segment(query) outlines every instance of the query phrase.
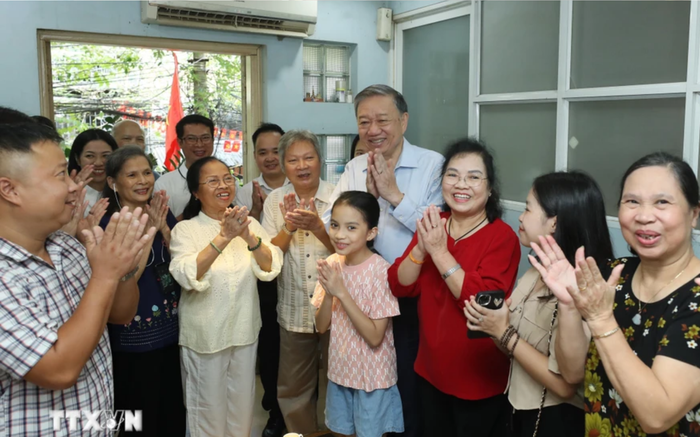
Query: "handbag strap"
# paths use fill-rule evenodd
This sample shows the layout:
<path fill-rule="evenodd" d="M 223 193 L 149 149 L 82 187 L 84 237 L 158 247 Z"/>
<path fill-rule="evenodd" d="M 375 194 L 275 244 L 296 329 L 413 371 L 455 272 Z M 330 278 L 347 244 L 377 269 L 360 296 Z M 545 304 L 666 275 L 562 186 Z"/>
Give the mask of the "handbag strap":
<path fill-rule="evenodd" d="M 549 358 L 551 354 L 551 342 L 553 334 L 553 329 L 555 321 L 558 311 L 558 301 L 557 301 L 553 312 L 548 336 L 547 347 L 547 357 Z M 540 404 L 536 421 L 534 430 L 533 437 L 537 436 L 539 425 L 547 391 L 546 386 L 543 386 Z"/>

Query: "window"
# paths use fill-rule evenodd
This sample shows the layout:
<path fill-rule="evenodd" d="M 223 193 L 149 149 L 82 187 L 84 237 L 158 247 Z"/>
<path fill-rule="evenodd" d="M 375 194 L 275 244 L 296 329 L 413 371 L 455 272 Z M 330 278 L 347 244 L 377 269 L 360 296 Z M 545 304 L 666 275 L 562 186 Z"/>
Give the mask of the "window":
<path fill-rule="evenodd" d="M 346 163 L 350 160 L 349 156 L 352 142 L 354 135 L 318 135 L 321 148 L 323 155 L 324 165 L 322 172 L 321 179 L 336 185 L 345 169 Z"/>
<path fill-rule="evenodd" d="M 350 64 L 351 50 L 349 46 L 311 43 L 303 43 L 303 53 L 304 101 L 323 102 L 338 102 L 345 103 L 347 94 L 350 89 Z"/>
<path fill-rule="evenodd" d="M 474 2 L 475 40 L 473 46 L 476 79 L 472 85 L 470 133 L 483 139 L 496 153 L 507 207 L 516 210 L 522 209 L 526 194 L 535 176 L 555 170 L 584 170 L 597 180 L 605 197 L 607 214 L 616 217 L 620 178 L 630 164 L 648 153 L 661 150 L 683 157 L 696 172 L 700 161 L 700 86 L 698 65 L 700 60 L 700 3 L 683 1 L 505 1 L 484 0 Z"/>
<path fill-rule="evenodd" d="M 73 122 L 60 119 L 70 114 L 69 99 L 59 96 L 59 90 L 54 89 L 53 80 L 58 73 L 52 63 L 60 60 L 54 49 L 78 49 L 82 47 L 91 50 L 107 46 L 120 46 L 126 49 L 124 53 L 131 51 L 155 53 L 165 51 L 209 53 L 217 56 L 217 60 L 209 57 L 209 68 L 220 60 L 231 68 L 235 68 L 239 73 L 230 76 L 227 85 L 236 88 L 231 97 L 237 101 L 237 111 L 230 110 L 216 128 L 217 145 L 224 157 L 235 154 L 240 155 L 241 148 L 247 141 L 242 132 L 253 132 L 262 119 L 262 83 L 260 47 L 253 45 L 209 42 L 121 35 L 45 30 L 39 30 L 37 36 L 39 41 L 41 114 L 62 123 L 61 128 L 72 130 Z M 116 108 L 116 113 L 100 109 L 93 112 L 85 111 L 83 119 L 92 126 L 104 127 L 105 121 L 112 122 L 120 116 L 139 120 L 146 131 L 151 151 L 157 156 L 161 156 L 164 146 L 157 147 L 158 140 L 162 137 L 164 125 L 162 118 L 156 119 L 149 126 L 149 118 L 158 113 L 157 108 L 150 110 L 133 105 L 120 103 Z M 253 154 L 243 147 L 243 165 L 247 168 L 256 168 Z M 94 100 L 100 105 L 114 104 L 115 97 L 111 94 L 109 98 L 102 96 Z M 156 76 L 149 79 L 141 78 L 152 88 L 156 82 Z M 186 57 L 180 59 L 181 73 L 189 63 Z M 163 66 L 167 67 L 172 58 L 169 53 L 163 59 Z M 119 82 L 123 84 L 133 80 L 125 73 Z M 172 67 L 164 75 L 172 78 L 173 72 Z M 112 68 L 118 59 L 105 63 Z M 133 62 L 135 58 L 131 54 L 125 60 Z M 114 93 L 117 87 L 109 86 L 109 92 Z M 103 64 L 99 73 L 107 71 Z M 239 155 L 232 164 L 239 164 Z M 68 139 L 72 140 L 72 134 L 67 133 Z M 181 90 L 187 85 L 182 81 Z M 111 121 L 106 119 L 105 115 L 110 116 Z M 183 97 L 183 104 L 187 103 Z"/>

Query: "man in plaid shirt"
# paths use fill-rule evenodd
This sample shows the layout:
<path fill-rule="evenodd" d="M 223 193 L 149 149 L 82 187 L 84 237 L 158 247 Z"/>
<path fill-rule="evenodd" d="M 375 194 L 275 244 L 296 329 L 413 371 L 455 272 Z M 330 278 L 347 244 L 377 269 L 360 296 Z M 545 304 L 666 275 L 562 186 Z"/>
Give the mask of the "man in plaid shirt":
<path fill-rule="evenodd" d="M 55 436 L 81 435 L 85 428 L 98 429 L 94 435 L 110 435 L 101 419 L 98 426 L 90 422 L 89 415 L 104 410 L 111 412 L 113 405 L 112 361 L 105 323 L 128 323 L 136 312 L 139 296 L 138 286 L 133 276 L 140 250 L 155 233 L 154 227 L 144 234 L 147 216 L 137 209 L 132 213 L 125 209 L 114 215 L 103 233 L 99 227 L 82 231 L 85 246 L 59 229 L 70 222 L 82 190 L 67 174 L 64 155 L 55 132 L 37 124 L 0 125 L 0 436 Z M 63 418 L 67 410 L 81 411 L 77 421 Z"/>

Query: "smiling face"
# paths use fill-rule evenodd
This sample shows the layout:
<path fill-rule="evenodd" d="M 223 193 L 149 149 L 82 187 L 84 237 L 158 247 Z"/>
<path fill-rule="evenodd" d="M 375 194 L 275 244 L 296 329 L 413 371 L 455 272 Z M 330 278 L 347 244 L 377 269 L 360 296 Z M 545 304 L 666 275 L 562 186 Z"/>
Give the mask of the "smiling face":
<path fill-rule="evenodd" d="M 177 140 L 183 152 L 186 162 L 188 168 L 200 158 L 211 156 L 213 152 L 213 138 L 211 130 L 205 124 L 188 124 L 183 127 L 183 136 Z"/>
<path fill-rule="evenodd" d="M 475 153 L 454 156 L 448 164 L 442 182 L 442 192 L 444 200 L 454 214 L 466 216 L 476 216 L 485 212 L 485 208 L 490 192 L 490 188 L 487 178 L 487 172 L 483 161 L 480 155 Z M 451 182 L 455 182 L 452 186 Z"/>
<path fill-rule="evenodd" d="M 697 221 L 698 207 L 691 208 L 686 199 L 676 178 L 670 169 L 664 166 L 643 167 L 631 173 L 625 181 L 621 198 L 618 217 L 624 238 L 633 250 L 642 258 L 653 260 L 673 258 L 689 250 L 691 232 Z"/>
<path fill-rule="evenodd" d="M 108 184 L 111 186 L 116 185 L 116 191 L 122 206 L 128 206 L 132 207 L 141 206 L 145 206 L 152 196 L 155 179 L 148 161 L 145 157 L 139 156 L 130 159 L 124 163 L 116 178 L 108 178 Z"/>
<path fill-rule="evenodd" d="M 553 234 L 556 228 L 556 217 L 548 218 L 545 212 L 540 205 L 531 188 L 527 197 L 525 211 L 520 215 L 519 220 L 520 225 L 518 232 L 521 244 L 526 247 L 530 247 L 532 242 L 539 243 L 539 236 L 545 236 Z"/>
<path fill-rule="evenodd" d="M 320 159 L 313 145 L 307 141 L 297 141 L 289 146 L 284 155 L 284 159 L 285 173 L 287 177 L 297 191 L 307 191 L 319 186 L 320 179 L 320 174 L 321 166 Z"/>
<path fill-rule="evenodd" d="M 89 165 L 93 165 L 94 169 L 91 176 L 93 180 L 91 186 L 94 184 L 98 186 L 103 185 L 106 179 L 105 166 L 107 158 L 112 152 L 112 148 L 105 142 L 101 140 L 94 140 L 87 143 L 84 147 L 82 152 L 79 157 L 79 164 L 81 168 Z"/>
<path fill-rule="evenodd" d="M 370 251 L 366 243 L 376 237 L 377 233 L 377 227 L 369 229 L 368 224 L 361 212 L 355 208 L 343 203 L 334 206 L 330 222 L 329 235 L 337 254 L 345 256 L 347 264 L 352 265 L 356 264 L 355 259 Z"/>
<path fill-rule="evenodd" d="M 67 164 L 62 150 L 56 143 L 48 141 L 32 145 L 33 153 L 26 156 L 28 171 L 16 180 L 16 189 L 24 221 L 33 227 L 42 229 L 46 235 L 59 229 L 70 221 L 78 197 L 77 186 L 70 178 L 67 173 Z"/>
<path fill-rule="evenodd" d="M 201 170 L 199 180 L 199 188 L 195 195 L 201 202 L 203 211 L 211 217 L 216 217 L 232 204 L 235 193 L 235 179 L 230 173 L 228 167 L 219 161 L 213 161 L 204 165 Z M 230 181 L 232 185 L 227 185 L 224 181 Z"/>
<path fill-rule="evenodd" d="M 403 136 L 406 130 L 408 121 L 408 113 L 400 114 L 394 103 L 393 99 L 389 96 L 372 96 L 360 101 L 357 111 L 358 133 L 360 137 L 360 143 L 364 143 L 369 150 L 380 153 L 387 159 L 395 158 L 395 152 L 403 145 Z"/>
<path fill-rule="evenodd" d="M 137 145 L 143 150 L 145 150 L 145 137 L 143 131 L 137 122 L 130 120 L 123 120 L 113 129 L 113 135 L 119 147 L 122 147 L 128 145 Z"/>
<path fill-rule="evenodd" d="M 277 132 L 265 132 L 258 135 L 255 147 L 255 160 L 258 167 L 263 176 L 274 177 L 279 176 L 282 170 L 279 163 L 278 146 L 281 135 Z"/>

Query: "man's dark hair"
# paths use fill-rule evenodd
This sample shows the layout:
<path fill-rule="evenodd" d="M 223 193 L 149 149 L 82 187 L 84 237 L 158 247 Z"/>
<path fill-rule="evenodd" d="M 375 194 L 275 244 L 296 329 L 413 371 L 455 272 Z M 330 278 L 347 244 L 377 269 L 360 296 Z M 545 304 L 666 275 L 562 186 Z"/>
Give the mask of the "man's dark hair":
<path fill-rule="evenodd" d="M 254 147 L 256 147 L 257 139 L 260 135 L 264 133 L 275 132 L 280 134 L 281 137 L 285 132 L 279 125 L 271 123 L 262 123 L 254 133 L 253 132 L 252 139 Z"/>
<path fill-rule="evenodd" d="M 31 116 L 32 120 L 33 120 L 38 123 L 51 128 L 55 130 L 57 130 L 57 128 L 55 124 L 52 120 L 47 117 L 39 115 L 33 115 L 35 116 Z"/>
<path fill-rule="evenodd" d="M 9 124 L 26 123 L 30 124 L 35 121 L 29 116 L 17 110 L 8 107 L 0 106 L 0 124 Z"/>
<path fill-rule="evenodd" d="M 45 126 L 37 124 L 31 121 L 25 123 L 11 124 L 0 124 L 0 162 L 7 162 L 11 155 L 15 155 L 28 154 L 32 152 L 32 145 L 48 141 L 54 142 L 60 144 L 62 139 L 55 131 Z"/>
<path fill-rule="evenodd" d="M 204 125 L 208 127 L 213 138 L 214 135 L 214 124 L 211 119 L 197 114 L 194 114 L 183 117 L 176 125 L 176 133 L 178 138 L 182 139 L 184 135 L 184 127 L 187 125 L 200 124 Z"/>

